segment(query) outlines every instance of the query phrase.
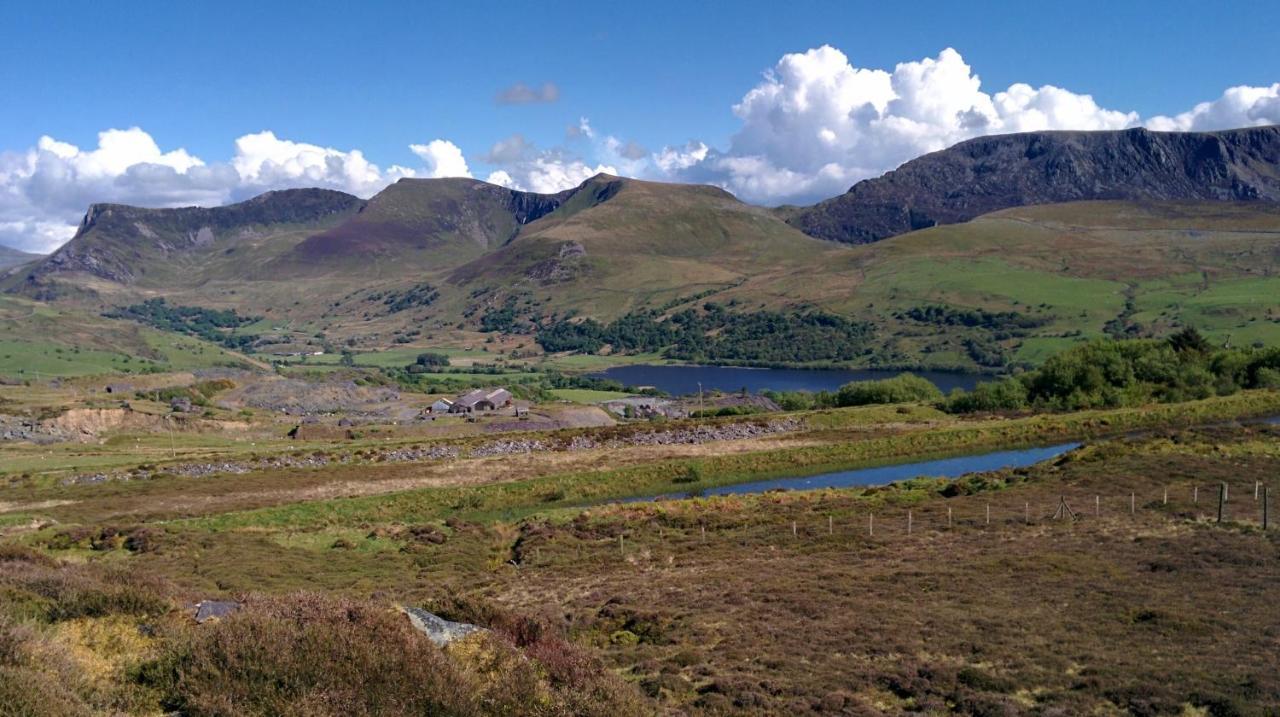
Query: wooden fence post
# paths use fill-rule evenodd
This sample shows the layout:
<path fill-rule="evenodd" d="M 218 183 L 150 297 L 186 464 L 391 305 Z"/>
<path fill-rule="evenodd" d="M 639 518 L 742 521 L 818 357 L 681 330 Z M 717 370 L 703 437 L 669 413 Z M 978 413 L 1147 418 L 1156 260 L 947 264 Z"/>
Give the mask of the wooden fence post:
<path fill-rule="evenodd" d="M 909 508 L 908 512 L 907 531 L 908 535 L 912 534 L 913 520 L 913 512 Z"/>
<path fill-rule="evenodd" d="M 1095 516 L 1100 516 L 1100 495 L 1095 495 Z"/>
<path fill-rule="evenodd" d="M 1193 503 L 1198 504 L 1198 485 L 1193 487 Z"/>
<path fill-rule="evenodd" d="M 1030 520 L 1029 513 L 1029 501 L 1024 502 L 1024 523 L 1029 525 Z"/>
<path fill-rule="evenodd" d="M 829 535 L 833 535 L 833 518 L 830 514 L 828 517 L 828 523 Z"/>
<path fill-rule="evenodd" d="M 1136 496 L 1134 492 L 1131 492 L 1131 515 L 1134 515 L 1136 512 Z"/>
<path fill-rule="evenodd" d="M 1168 488 L 1166 487 L 1165 486 L 1163 494 L 1162 503 L 1163 505 L 1167 505 L 1168 499 Z"/>
<path fill-rule="evenodd" d="M 706 541 L 706 534 L 705 525 L 700 525 L 701 540 L 704 544 Z"/>
<path fill-rule="evenodd" d="M 792 525 L 793 537 L 796 537 L 798 534 L 797 529 L 797 525 L 796 521 L 793 520 Z"/>
<path fill-rule="evenodd" d="M 952 507 L 948 505 L 947 512 L 947 524 L 948 528 L 952 528 Z"/>
<path fill-rule="evenodd" d="M 1255 481 L 1255 490 L 1254 499 L 1255 501 L 1259 500 L 1261 481 Z"/>
<path fill-rule="evenodd" d="M 1224 507 L 1227 496 L 1227 492 L 1226 483 L 1224 482 L 1220 484 L 1217 518 L 1217 522 L 1221 523 L 1224 516 Z"/>
<path fill-rule="evenodd" d="M 620 534 L 619 537 L 619 543 L 620 553 L 625 556 L 624 536 Z"/>
<path fill-rule="evenodd" d="M 1268 530 L 1269 526 L 1269 487 L 1264 487 L 1262 490 L 1262 527 L 1264 532 Z"/>
<path fill-rule="evenodd" d="M 869 512 L 869 536 L 872 537 L 874 536 L 874 514 Z"/>
<path fill-rule="evenodd" d="M 985 519 L 986 525 L 990 525 L 991 515 L 990 505 L 989 502 L 986 505 L 986 517 Z"/>

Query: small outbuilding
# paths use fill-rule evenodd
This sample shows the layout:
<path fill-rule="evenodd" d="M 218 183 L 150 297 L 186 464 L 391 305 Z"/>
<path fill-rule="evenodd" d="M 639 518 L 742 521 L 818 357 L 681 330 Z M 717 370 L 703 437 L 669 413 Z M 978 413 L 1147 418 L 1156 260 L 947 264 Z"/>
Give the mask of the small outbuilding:
<path fill-rule="evenodd" d="M 455 404 L 454 401 L 447 398 L 440 398 L 431 404 L 429 411 L 433 414 L 440 414 L 449 413 Z"/>

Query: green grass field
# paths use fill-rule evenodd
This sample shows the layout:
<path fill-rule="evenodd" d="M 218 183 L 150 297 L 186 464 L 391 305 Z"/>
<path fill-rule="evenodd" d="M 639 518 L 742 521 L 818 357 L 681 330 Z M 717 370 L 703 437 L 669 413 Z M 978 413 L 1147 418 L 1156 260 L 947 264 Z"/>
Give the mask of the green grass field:
<path fill-rule="evenodd" d="M 129 321 L 104 318 L 88 312 L 60 306 L 56 307 L 9 296 L 0 296 L 0 375 L 12 378 L 64 377 L 117 373 L 136 373 L 156 371 L 186 370 L 216 366 L 249 365 L 245 358 L 208 342 L 183 335 L 146 328 Z"/>
<path fill-rule="evenodd" d="M 631 395 L 623 392 L 582 389 L 554 389 L 549 392 L 558 399 L 585 404 L 594 404 Z"/>

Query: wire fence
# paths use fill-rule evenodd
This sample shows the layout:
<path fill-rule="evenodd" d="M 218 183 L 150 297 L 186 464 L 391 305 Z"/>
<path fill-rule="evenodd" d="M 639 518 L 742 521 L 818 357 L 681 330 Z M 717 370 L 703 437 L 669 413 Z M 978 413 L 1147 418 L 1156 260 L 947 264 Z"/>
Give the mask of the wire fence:
<path fill-rule="evenodd" d="M 942 533 L 946 531 L 1089 523 L 1159 514 L 1169 517 L 1260 531 L 1276 530 L 1270 487 L 1260 480 L 1251 483 L 1173 484 L 1154 493 L 1149 490 L 1106 494 L 1073 489 L 1049 499 L 1042 495 L 1024 501 L 1010 501 L 996 494 L 985 500 L 980 494 L 947 499 L 910 507 L 881 506 L 852 515 L 811 515 L 791 519 L 782 525 L 773 523 L 727 526 L 700 524 L 690 530 L 688 526 L 657 526 L 654 537 L 633 531 L 616 536 L 617 545 L 622 554 L 645 549 L 644 544 L 656 536 L 663 543 L 705 544 L 723 531 L 743 539 L 748 532 L 762 531 L 776 536 L 780 529 L 795 540 L 850 537 L 873 540 Z"/>

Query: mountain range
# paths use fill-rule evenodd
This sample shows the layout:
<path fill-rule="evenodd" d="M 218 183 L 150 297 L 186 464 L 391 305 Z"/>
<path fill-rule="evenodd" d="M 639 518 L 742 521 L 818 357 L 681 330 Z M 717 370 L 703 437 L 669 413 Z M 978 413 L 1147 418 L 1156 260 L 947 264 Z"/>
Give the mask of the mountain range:
<path fill-rule="evenodd" d="M 1240 303 L 1269 291 L 1280 257 L 1280 126 L 1212 133 L 1040 132 L 979 138 L 914 160 L 880 178 L 859 182 L 845 194 L 810 207 L 760 208 L 712 186 L 659 183 L 601 175 L 556 195 L 521 192 L 470 179 L 402 179 L 368 200 L 324 189 L 282 190 L 217 208 L 146 209 L 116 205 L 92 205 L 75 237 L 55 253 L 0 283 L 9 293 L 100 309 L 161 296 L 173 303 L 260 314 L 291 340 L 322 334 L 372 348 L 428 333 L 440 341 L 473 341 L 477 330 L 519 333 L 547 321 L 582 315 L 608 321 L 640 310 L 673 311 L 716 300 L 738 311 L 828 311 L 873 322 L 885 335 L 883 361 L 962 367 L 980 352 L 968 347 L 963 325 L 934 325 L 908 317 L 926 305 L 1024 315 L 1033 332 L 988 331 L 983 340 L 1032 360 L 1056 341 L 1110 331 L 1147 332 L 1183 321 L 1201 321 L 1206 330 L 1261 337 L 1268 332 L 1240 325 L 1269 319 L 1270 309 L 1220 305 L 1218 313 L 1197 312 L 1192 301 L 1218 290 L 1217 281 L 1260 281 Z"/>

